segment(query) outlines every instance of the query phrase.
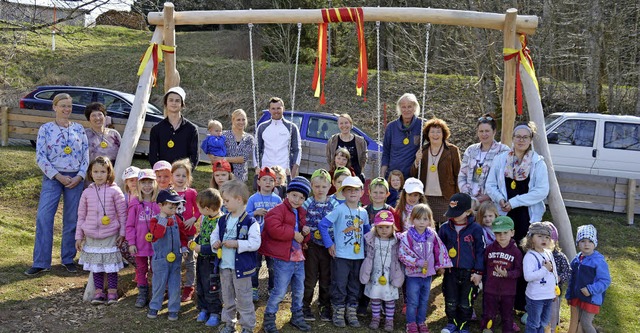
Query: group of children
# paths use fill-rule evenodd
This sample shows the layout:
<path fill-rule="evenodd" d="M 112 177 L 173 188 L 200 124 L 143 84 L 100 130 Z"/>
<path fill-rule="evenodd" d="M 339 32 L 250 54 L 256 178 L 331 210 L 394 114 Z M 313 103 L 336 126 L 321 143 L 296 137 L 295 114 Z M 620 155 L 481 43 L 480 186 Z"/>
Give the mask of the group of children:
<path fill-rule="evenodd" d="M 337 327 L 360 327 L 359 311 L 371 307 L 370 329 L 379 329 L 384 318 L 384 331 L 393 331 L 396 301 L 404 294 L 406 333 L 429 333 L 426 321 L 432 280 L 436 274 L 442 275 L 447 323 L 441 333 L 468 332 L 475 298 L 483 290 L 482 330 L 488 333 L 499 314 L 503 332 L 518 331 L 513 319 L 516 280 L 523 275 L 527 283 L 526 332 L 554 331 L 558 321 L 560 287 L 567 283 L 566 297 L 571 307 L 571 328 L 595 333 L 591 324 L 601 305 L 610 280 L 606 261 L 595 249 L 597 242 L 596 229 L 590 225 L 579 227 L 576 241 L 581 253 L 568 265 L 558 246 L 557 229 L 549 222 L 533 222 L 520 250 L 513 239 L 514 223 L 508 216 L 499 216 L 492 203 L 482 203 L 475 215 L 469 195 L 458 193 L 451 197 L 444 224 L 435 217 L 426 201 L 423 184 L 416 178 L 402 179 L 402 174 L 391 172 L 389 181 L 377 177 L 369 183 L 368 206 L 361 205 L 365 185 L 345 166 L 336 166 L 333 174 L 323 169 L 315 170 L 310 179 L 295 177 L 285 186 L 284 176 L 265 166 L 257 176 L 258 191 L 251 196 L 245 183 L 233 179 L 230 164 L 224 159 L 213 162 L 211 188 L 198 192 L 191 188 L 191 166 L 188 160 L 157 162 L 152 169 L 128 168 L 124 174 L 124 194 L 114 183 L 114 170 L 108 158 L 99 157 L 89 165 L 89 180 L 93 183 L 82 193 L 75 241 L 84 269 L 93 272 L 95 291 L 92 304 L 117 303 L 117 272 L 124 267 L 119 248 L 126 240 L 129 253 L 135 256 L 136 280 L 139 292 L 135 302 L 136 307 L 150 306 L 146 317 L 156 318 L 164 300 L 168 296 L 168 320 L 177 320 L 181 301 L 190 300 L 195 289 L 199 313 L 196 320 L 210 326 L 223 325 L 221 333 L 235 332 L 236 320 L 244 332 L 252 332 L 256 324 L 254 301 L 259 299 L 257 276 L 264 257 L 267 262 L 269 297 L 265 309 L 262 329 L 268 333 L 277 332 L 276 315 L 289 287 L 291 291 L 291 325 L 302 331 L 309 331 L 316 318 L 311 306 L 316 285 L 319 289 L 317 309 L 321 320 L 330 321 Z M 391 205 L 388 200 L 395 189 L 398 204 Z M 151 294 L 147 277 L 153 268 Z M 181 277 L 182 262 L 186 271 L 184 284 Z M 332 186 L 336 193 L 328 195 Z"/>

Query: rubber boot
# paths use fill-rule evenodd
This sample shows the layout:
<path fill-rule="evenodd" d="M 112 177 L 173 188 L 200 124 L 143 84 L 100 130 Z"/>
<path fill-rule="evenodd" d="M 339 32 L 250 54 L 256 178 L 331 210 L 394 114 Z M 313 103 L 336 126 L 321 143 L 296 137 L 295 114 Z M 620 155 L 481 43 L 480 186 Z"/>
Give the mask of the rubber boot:
<path fill-rule="evenodd" d="M 311 330 L 311 326 L 308 324 L 304 318 L 303 311 L 301 310 L 293 313 L 289 323 L 294 327 L 301 331 L 306 332 Z"/>
<path fill-rule="evenodd" d="M 373 330 L 377 330 L 379 328 L 381 319 L 378 315 L 378 317 L 372 317 L 371 320 L 369 327 L 369 328 Z"/>
<path fill-rule="evenodd" d="M 147 286 L 139 286 L 138 289 L 139 293 L 136 299 L 135 303 L 135 307 L 140 308 L 142 308 L 146 306 L 148 297 L 149 287 Z"/>
<path fill-rule="evenodd" d="M 265 333 L 279 333 L 276 326 L 276 314 L 272 314 L 266 313 L 264 314 L 263 323 L 263 329 Z"/>
<path fill-rule="evenodd" d="M 347 321 L 348 325 L 352 327 L 357 328 L 361 327 L 357 315 L 357 306 L 349 306 L 347 309 Z"/>
<path fill-rule="evenodd" d="M 334 326 L 343 328 L 346 327 L 345 318 L 345 308 L 340 306 L 334 306 L 333 310 L 333 314 L 332 321 L 334 325 Z"/>

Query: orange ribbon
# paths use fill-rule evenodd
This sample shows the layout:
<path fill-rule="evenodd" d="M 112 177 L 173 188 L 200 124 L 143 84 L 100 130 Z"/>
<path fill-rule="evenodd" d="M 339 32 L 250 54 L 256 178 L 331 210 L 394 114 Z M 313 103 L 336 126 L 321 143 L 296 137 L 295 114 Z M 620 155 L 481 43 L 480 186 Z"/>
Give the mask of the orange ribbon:
<path fill-rule="evenodd" d="M 539 94 L 539 88 L 534 66 L 530 54 L 530 50 L 527 46 L 527 40 L 526 35 L 520 33 L 519 39 L 522 46 L 521 49 L 504 48 L 503 51 L 504 60 L 505 62 L 515 58 L 516 60 L 516 91 L 517 111 L 518 115 L 522 115 L 523 110 L 522 85 L 520 77 L 520 72 L 519 68 L 521 63 L 525 70 L 531 78 Z"/>
<path fill-rule="evenodd" d="M 364 96 L 366 102 L 367 78 L 367 73 L 368 69 L 367 60 L 366 45 L 364 33 L 364 21 L 363 10 L 361 7 L 355 8 L 348 8 L 344 7 L 340 8 L 323 9 L 321 10 L 324 23 L 320 23 L 318 31 L 318 50 L 314 70 L 312 85 L 315 97 L 319 97 L 322 105 L 326 104 L 324 89 L 324 83 L 326 75 L 327 57 L 327 33 L 328 23 L 333 22 L 355 22 L 357 34 L 359 50 L 359 58 L 356 88 L 356 92 L 358 96 Z"/>
<path fill-rule="evenodd" d="M 137 74 L 139 77 L 143 72 L 147 65 L 150 58 L 152 58 L 153 62 L 153 70 L 152 74 L 153 80 L 153 87 L 155 87 L 157 82 L 158 65 L 163 59 L 163 52 L 172 53 L 176 52 L 174 47 L 155 43 L 151 43 L 145 53 L 141 58 L 141 62 Z"/>

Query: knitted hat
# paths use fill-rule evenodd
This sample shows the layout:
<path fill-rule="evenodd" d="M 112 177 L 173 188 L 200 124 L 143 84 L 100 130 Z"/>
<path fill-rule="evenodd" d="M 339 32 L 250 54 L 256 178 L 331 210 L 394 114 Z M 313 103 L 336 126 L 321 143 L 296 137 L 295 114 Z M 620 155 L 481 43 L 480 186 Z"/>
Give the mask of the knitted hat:
<path fill-rule="evenodd" d="M 411 177 L 412 178 L 409 178 L 405 181 L 403 189 L 404 189 L 405 193 L 409 194 L 412 193 L 417 193 L 424 194 L 424 186 L 422 182 L 419 179 Z"/>
<path fill-rule="evenodd" d="M 390 211 L 386 210 L 381 210 L 375 215 L 374 220 L 374 226 L 385 225 L 389 225 L 393 226 L 395 222 L 394 221 L 394 217 L 392 213 Z"/>
<path fill-rule="evenodd" d="M 263 178 L 261 177 L 267 176 L 271 177 L 275 180 L 276 179 L 276 175 L 274 171 L 269 167 L 264 167 L 260 170 L 258 179 Z"/>
<path fill-rule="evenodd" d="M 231 166 L 227 160 L 225 159 L 215 161 L 212 165 L 212 170 L 213 172 L 220 171 L 232 172 Z"/>
<path fill-rule="evenodd" d="M 376 186 L 381 185 L 385 187 L 388 192 L 389 190 L 389 186 L 388 181 L 381 177 L 379 177 L 372 179 L 369 186 L 370 190 L 373 186 Z"/>
<path fill-rule="evenodd" d="M 527 236 L 530 237 L 536 234 L 546 236 L 551 236 L 551 229 L 549 226 L 542 222 L 535 222 L 531 224 L 530 223 Z"/>
<path fill-rule="evenodd" d="M 140 169 L 134 166 L 129 166 L 131 167 L 127 167 L 123 173 L 122 179 L 124 180 L 132 178 L 137 178 L 140 171 Z"/>
<path fill-rule="evenodd" d="M 552 222 L 546 221 L 541 222 L 546 225 L 550 228 L 551 234 L 551 238 L 554 242 L 558 242 L 558 231 L 554 224 Z"/>
<path fill-rule="evenodd" d="M 446 217 L 457 217 L 462 215 L 466 211 L 470 210 L 472 201 L 471 197 L 467 194 L 463 193 L 456 193 L 450 198 L 449 207 L 445 214 Z"/>
<path fill-rule="evenodd" d="M 138 178 L 138 180 L 147 179 L 151 179 L 155 180 L 156 178 L 155 172 L 151 169 L 141 169 L 137 176 Z"/>
<path fill-rule="evenodd" d="M 510 217 L 506 216 L 497 216 L 499 217 L 495 218 L 492 224 L 492 230 L 494 233 L 501 232 L 505 232 L 509 231 L 514 230 L 514 222 Z"/>
<path fill-rule="evenodd" d="M 159 160 L 161 161 L 157 161 L 153 166 L 153 171 L 167 170 L 171 171 L 172 167 L 170 163 L 164 160 Z"/>
<path fill-rule="evenodd" d="M 598 243 L 597 238 L 597 232 L 596 228 L 592 225 L 583 225 L 578 227 L 577 231 L 576 240 L 576 246 L 581 240 L 585 239 L 588 239 L 592 241 L 597 248 Z"/>
<path fill-rule="evenodd" d="M 296 176 L 298 177 L 293 178 L 288 185 L 287 188 L 286 192 L 288 193 L 292 191 L 296 191 L 301 193 L 302 195 L 303 193 L 304 198 L 307 199 L 310 193 L 311 189 L 311 185 L 309 181 L 305 178 L 300 176 Z"/>
<path fill-rule="evenodd" d="M 184 108 L 184 106 L 186 94 L 183 88 L 179 87 L 172 87 L 165 93 L 164 98 L 164 102 L 166 106 L 167 97 L 170 93 L 174 93 L 179 95 L 181 98 L 181 103 Z"/>
<path fill-rule="evenodd" d="M 321 177 L 327 181 L 327 182 L 331 183 L 331 176 L 327 170 L 323 169 L 318 169 L 314 171 L 310 179 L 313 180 L 314 178 Z"/>

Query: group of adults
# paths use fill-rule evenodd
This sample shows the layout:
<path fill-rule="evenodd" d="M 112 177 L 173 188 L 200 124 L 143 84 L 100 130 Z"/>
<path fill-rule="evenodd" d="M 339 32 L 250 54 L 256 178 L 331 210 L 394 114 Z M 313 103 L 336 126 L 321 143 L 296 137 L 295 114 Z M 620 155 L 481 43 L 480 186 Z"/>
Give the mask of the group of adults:
<path fill-rule="evenodd" d="M 396 103 L 397 118 L 387 125 L 384 136 L 380 173 L 386 177 L 391 170 L 400 170 L 405 178 L 416 177 L 424 183 L 424 192 L 437 220 L 441 219 L 449 204 L 449 197 L 458 192 L 466 193 L 479 203 L 490 200 L 495 203 L 501 215 L 509 215 L 515 222 L 515 240 L 519 242 L 526 234 L 531 221 L 540 221 L 545 210 L 543 201 L 549 192 L 547 170 L 543 159 L 534 151 L 532 143 L 536 130 L 532 123 L 517 125 L 514 130 L 512 148 L 496 141 L 497 121 L 490 113 L 477 119 L 475 128 L 479 142 L 468 147 L 460 159 L 459 148 L 449 142 L 451 132 L 446 122 L 437 118 L 426 120 L 419 117 L 420 106 L 414 94 L 403 94 Z M 68 94 L 58 94 L 53 101 L 55 120 L 45 124 L 39 129 L 36 150 L 36 162 L 44 174 L 36 221 L 36 234 L 33 256 L 33 266 L 24 273 L 33 275 L 50 269 L 53 238 L 53 224 L 60 197 L 64 199 L 61 257 L 62 264 L 70 271 L 75 272 L 75 227 L 77 219 L 77 210 L 89 162 L 97 156 L 107 156 L 115 162 L 121 138 L 118 132 L 107 127 L 106 111 L 103 105 L 96 103 L 86 106 L 85 115 L 91 126 L 87 129 L 69 120 L 73 102 Z M 227 153 L 226 157 L 209 155 L 211 162 L 224 158 L 231 164 L 235 178 L 244 181 L 248 179 L 249 161 L 253 155 L 253 167 L 282 166 L 292 178 L 298 175 L 301 158 L 301 139 L 298 127 L 283 116 L 285 105 L 282 99 L 274 97 L 268 101 L 270 119 L 257 127 L 256 137 L 246 132 L 247 116 L 241 108 L 231 113 L 231 129 L 223 131 Z M 166 92 L 163 99 L 165 118 L 150 130 L 149 161 L 151 165 L 160 160 L 171 162 L 188 157 L 195 167 L 199 160 L 198 127 L 183 117 L 186 94 L 181 87 L 173 87 Z M 338 117 L 339 132 L 328 139 L 326 151 L 327 162 L 331 165 L 337 148 L 346 148 L 350 154 L 350 164 L 356 176 L 362 174 L 367 161 L 367 147 L 365 139 L 353 132 L 353 120 L 347 113 Z"/>

